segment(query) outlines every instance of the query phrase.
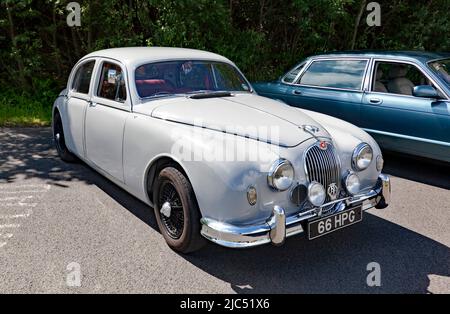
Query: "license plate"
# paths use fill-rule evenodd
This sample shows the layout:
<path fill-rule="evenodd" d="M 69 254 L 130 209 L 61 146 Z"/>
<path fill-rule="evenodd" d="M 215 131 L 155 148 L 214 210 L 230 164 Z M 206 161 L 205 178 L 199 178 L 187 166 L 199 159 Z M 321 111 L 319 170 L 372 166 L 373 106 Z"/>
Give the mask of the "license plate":
<path fill-rule="evenodd" d="M 362 207 L 360 206 L 339 213 L 325 218 L 313 221 L 308 224 L 308 235 L 310 241 L 314 239 L 333 232 L 340 229 L 354 224 L 362 221 Z"/>

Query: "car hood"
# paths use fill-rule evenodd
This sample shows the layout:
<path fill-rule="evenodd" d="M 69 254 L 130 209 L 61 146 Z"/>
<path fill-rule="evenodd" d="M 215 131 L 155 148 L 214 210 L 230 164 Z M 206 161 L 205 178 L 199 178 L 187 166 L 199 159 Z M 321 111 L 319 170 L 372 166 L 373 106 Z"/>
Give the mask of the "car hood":
<path fill-rule="evenodd" d="M 286 147 L 293 147 L 313 137 L 312 133 L 306 131 L 301 127 L 306 125 L 317 127 L 316 137 L 330 137 L 325 128 L 307 114 L 295 108 L 274 100 L 252 94 L 238 94 L 228 97 L 197 99 L 186 97 L 167 98 L 149 102 L 134 106 L 134 112 L 173 122 L 187 124 L 236 135 L 246 137 L 265 142 Z"/>

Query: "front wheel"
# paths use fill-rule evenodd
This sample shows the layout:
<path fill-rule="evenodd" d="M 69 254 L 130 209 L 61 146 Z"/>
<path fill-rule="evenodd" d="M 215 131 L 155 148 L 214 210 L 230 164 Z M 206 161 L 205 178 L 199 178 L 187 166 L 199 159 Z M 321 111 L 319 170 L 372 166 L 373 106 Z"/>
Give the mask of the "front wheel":
<path fill-rule="evenodd" d="M 160 172 L 153 192 L 154 208 L 156 219 L 160 230 L 166 242 L 173 249 L 184 254 L 199 250 L 207 241 L 200 235 L 200 213 L 192 186 L 183 173 L 173 167 L 167 167 Z"/>

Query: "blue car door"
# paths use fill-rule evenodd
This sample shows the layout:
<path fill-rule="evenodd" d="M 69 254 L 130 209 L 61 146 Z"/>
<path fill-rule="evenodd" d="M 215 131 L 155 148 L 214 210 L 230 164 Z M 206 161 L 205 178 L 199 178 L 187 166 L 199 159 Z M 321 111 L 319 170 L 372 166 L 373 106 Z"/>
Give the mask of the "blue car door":
<path fill-rule="evenodd" d="M 312 61 L 307 68 L 300 76 L 294 84 L 283 84 L 285 88 L 283 100 L 290 105 L 310 110 L 319 112 L 340 118 L 354 124 L 359 124 L 359 117 L 360 107 L 363 96 L 363 83 L 368 63 L 368 59 L 321 59 L 320 58 Z"/>
<path fill-rule="evenodd" d="M 416 97 L 412 93 L 414 86 L 423 85 L 431 85 L 436 88 L 436 84 L 419 68 L 415 64 L 389 61 L 375 61 L 372 73 L 372 82 L 370 90 L 364 96 L 361 111 L 361 126 L 374 136 L 380 145 L 386 149 L 408 153 L 421 156 L 450 161 L 450 103 L 441 92 L 443 99 L 436 99 Z"/>

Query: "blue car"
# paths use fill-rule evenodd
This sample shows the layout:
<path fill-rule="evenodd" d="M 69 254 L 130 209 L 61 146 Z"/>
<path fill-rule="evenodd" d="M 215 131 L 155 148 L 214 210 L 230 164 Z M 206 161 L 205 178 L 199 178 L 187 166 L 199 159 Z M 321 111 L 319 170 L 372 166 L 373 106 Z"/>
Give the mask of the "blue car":
<path fill-rule="evenodd" d="M 450 53 L 412 52 L 341 52 L 310 57 L 298 64 L 278 80 L 270 82 L 258 82 L 253 84 L 254 89 L 260 95 L 280 100 L 290 105 L 322 113 L 340 118 L 358 126 L 370 133 L 384 149 L 450 162 Z"/>

